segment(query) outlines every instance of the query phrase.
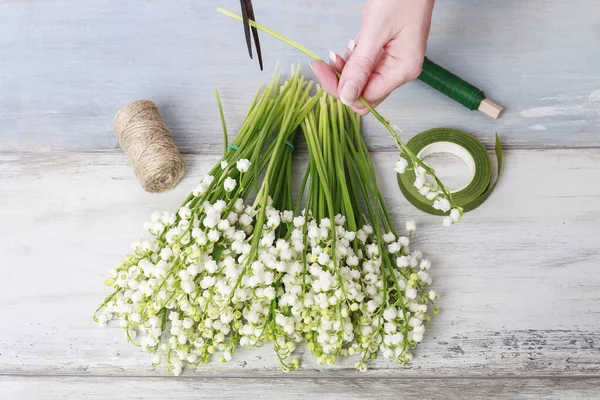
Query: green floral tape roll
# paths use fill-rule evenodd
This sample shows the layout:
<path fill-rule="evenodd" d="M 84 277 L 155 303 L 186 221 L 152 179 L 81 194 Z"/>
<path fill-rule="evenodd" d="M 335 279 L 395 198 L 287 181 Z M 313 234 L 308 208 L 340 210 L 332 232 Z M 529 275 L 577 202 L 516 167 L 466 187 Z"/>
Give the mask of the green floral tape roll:
<path fill-rule="evenodd" d="M 473 210 L 482 204 L 489 196 L 497 184 L 502 166 L 502 149 L 499 137 L 496 134 L 496 143 L 495 148 L 498 165 L 498 178 L 492 181 L 492 163 L 489 155 L 481 143 L 468 133 L 453 128 L 436 128 L 419 133 L 406 144 L 412 152 L 422 159 L 434 153 L 451 153 L 462 159 L 467 165 L 471 172 L 471 179 L 464 187 L 450 191 L 454 202 L 466 212 Z M 431 202 L 421 195 L 414 185 L 416 175 L 414 169 L 407 169 L 405 173 L 398 175 L 398 183 L 402 192 L 409 202 L 419 209 L 432 215 L 445 215 L 445 213 L 432 207 Z"/>

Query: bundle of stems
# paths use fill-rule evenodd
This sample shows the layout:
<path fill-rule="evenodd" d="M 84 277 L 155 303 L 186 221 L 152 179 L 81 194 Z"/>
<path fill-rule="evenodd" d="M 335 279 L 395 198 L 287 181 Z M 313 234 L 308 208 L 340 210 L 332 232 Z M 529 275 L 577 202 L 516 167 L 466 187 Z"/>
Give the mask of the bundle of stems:
<path fill-rule="evenodd" d="M 302 127 L 309 151 L 309 164 L 302 188 L 299 202 L 306 198 L 301 216 L 296 218 L 292 238 L 302 238 L 304 245 L 302 274 L 284 279 L 284 305 L 291 305 L 290 314 L 302 316 L 302 331 L 309 348 L 321 363 L 334 364 L 340 358 L 355 354 L 362 355 L 355 366 L 362 370 L 366 369 L 366 362 L 381 350 L 384 356 L 400 363 L 409 362 L 412 358 L 411 350 L 423 339 L 424 325 L 430 318 L 426 313 L 430 304 L 437 313 L 434 302 L 438 295 L 433 291 L 425 291 L 431 280 L 427 271 L 431 265 L 418 251 L 410 252 L 408 236 L 398 236 L 377 185 L 376 174 L 365 143 L 361 134 L 359 117 L 332 97 L 322 95 L 314 112 L 309 114 L 303 122 Z M 414 223 L 410 222 L 408 226 L 412 232 Z"/>
<path fill-rule="evenodd" d="M 335 99 L 320 91 L 311 96 L 312 82 L 307 82 L 297 67 L 284 84 L 277 73 L 267 87 L 258 90 L 238 135 L 229 146 L 225 129 L 225 155 L 200 182 L 176 213 L 154 213 L 145 227 L 152 237 L 134 242 L 131 253 L 110 274 L 106 283 L 114 289 L 95 313 L 94 319 L 103 324 L 117 318 L 130 342 L 152 353 L 153 365 L 164 363 L 172 374 L 180 374 L 185 364 L 198 365 L 210 362 L 216 355 L 222 363 L 231 360 L 238 347 L 258 347 L 271 343 L 284 371 L 300 368 L 300 360 L 294 357 L 296 346 L 303 341 L 320 364 L 334 364 L 343 357 L 357 356 L 356 368 L 366 370 L 368 362 L 379 353 L 401 364 L 412 360 L 411 350 L 423 339 L 427 313 L 438 294 L 425 288 L 432 282 L 428 272 L 431 265 L 418 251 L 410 251 L 410 236 L 415 224 L 409 221 L 407 237 L 397 234 L 377 184 L 376 174 L 361 133 L 359 117 Z M 292 156 L 294 138 L 301 131 L 309 150 L 309 162 L 295 206 L 292 191 Z"/>
<path fill-rule="evenodd" d="M 238 345 L 250 347 L 260 345 L 269 327 L 274 325 L 273 305 L 280 276 L 273 268 L 278 261 L 277 239 L 283 237 L 293 217 L 290 172 L 294 137 L 302 120 L 312 110 L 320 95 L 311 96 L 312 83 L 305 80 L 298 67 L 285 84 L 277 74 L 267 87 L 258 91 L 242 126 L 233 143 L 227 146 L 223 157 L 201 181 L 176 213 L 154 213 L 145 227 L 153 238 L 134 241 L 131 253 L 116 268 L 109 271 L 109 278 L 106 283 L 114 289 L 95 313 L 94 319 L 103 324 L 118 318 L 129 341 L 153 353 L 153 364 L 167 363 L 170 373 L 179 374 L 185 362 L 195 365 L 209 362 L 215 352 L 221 351 L 220 361 L 229 361 Z M 251 191 L 259 186 L 253 205 L 245 204 Z M 289 250 L 281 257 L 291 258 Z M 137 341 L 138 334 L 144 335 Z"/>

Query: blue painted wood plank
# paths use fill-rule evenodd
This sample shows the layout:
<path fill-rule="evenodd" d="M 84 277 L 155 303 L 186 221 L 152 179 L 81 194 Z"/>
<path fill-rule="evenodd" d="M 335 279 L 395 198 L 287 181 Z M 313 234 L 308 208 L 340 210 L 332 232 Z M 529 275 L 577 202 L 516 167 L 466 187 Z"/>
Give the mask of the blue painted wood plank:
<path fill-rule="evenodd" d="M 226 115 L 233 131 L 239 126 L 258 84 L 268 80 L 278 59 L 285 71 L 294 62 L 308 63 L 306 57 L 274 39 L 262 36 L 267 69 L 262 74 L 248 58 L 240 24 L 216 13 L 217 5 L 237 11 L 240 3 L 234 0 L 205 1 L 87 0 L 0 1 L 0 151 L 104 151 L 118 148 L 110 125 L 117 108 L 133 100 L 147 98 L 156 101 L 179 146 L 189 151 L 220 151 L 221 133 L 212 88 L 221 89 Z M 397 90 L 380 108 L 382 114 L 404 129 L 406 140 L 420 130 L 441 126 L 457 127 L 473 132 L 490 147 L 497 131 L 508 147 L 583 147 L 600 145 L 600 52 L 596 51 L 600 29 L 600 1 L 583 0 L 575 4 L 558 0 L 504 1 L 456 0 L 437 2 L 428 53 L 430 58 L 483 88 L 489 96 L 507 107 L 504 115 L 497 121 L 467 110 L 418 81 Z M 254 2 L 259 21 L 301 42 L 325 57 L 329 49 L 340 50 L 359 29 L 362 0 L 299 0 L 292 2 L 265 0 Z M 374 149 L 392 147 L 391 138 L 369 117 L 366 128 L 369 143 Z"/>

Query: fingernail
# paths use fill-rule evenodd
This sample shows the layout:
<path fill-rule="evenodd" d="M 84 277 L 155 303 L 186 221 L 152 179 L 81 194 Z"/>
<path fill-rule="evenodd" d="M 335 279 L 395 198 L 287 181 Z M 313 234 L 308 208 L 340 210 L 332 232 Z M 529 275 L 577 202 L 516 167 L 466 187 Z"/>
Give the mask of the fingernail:
<path fill-rule="evenodd" d="M 309 66 L 313 72 L 314 74 L 315 70 L 314 72 L 313 62 L 311 62 L 310 61 Z"/>
<path fill-rule="evenodd" d="M 349 40 L 348 46 L 347 46 L 351 53 L 352 52 L 353 52 L 356 46 L 356 41 L 355 43 L 354 39 L 350 39 L 350 42 Z"/>
<path fill-rule="evenodd" d="M 335 53 L 334 52 L 330 50 L 329 52 L 329 56 L 330 64 L 333 66 L 335 66 L 337 58 Z"/>
<path fill-rule="evenodd" d="M 359 96 L 359 89 L 352 81 L 348 81 L 343 85 L 340 95 L 340 99 L 342 103 L 348 106 L 352 104 Z"/>

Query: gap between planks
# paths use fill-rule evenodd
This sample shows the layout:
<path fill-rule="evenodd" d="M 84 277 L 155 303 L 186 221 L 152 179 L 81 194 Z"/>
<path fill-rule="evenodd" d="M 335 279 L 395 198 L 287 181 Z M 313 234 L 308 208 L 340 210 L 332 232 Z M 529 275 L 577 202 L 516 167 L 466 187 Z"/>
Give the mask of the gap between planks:
<path fill-rule="evenodd" d="M 372 375 L 341 376 L 297 373 L 285 374 L 274 374 L 264 375 L 257 371 L 251 375 L 234 374 L 224 375 L 199 375 L 183 374 L 179 376 L 139 374 L 101 374 L 53 373 L 24 373 L 0 372 L 0 377 L 33 378 L 123 378 L 157 380 L 165 379 L 182 380 L 217 380 L 221 379 L 230 380 L 253 380 L 258 378 L 265 379 L 315 380 L 334 380 L 347 379 L 401 381 L 452 381 L 461 380 L 484 381 L 494 381 L 513 380 L 517 381 L 532 380 L 564 380 L 575 381 L 600 380 L 600 375 L 536 375 L 492 376 L 463 375 L 449 376 L 423 376 L 419 375 L 407 376 Z"/>
<path fill-rule="evenodd" d="M 0 150 L 0 156 L 18 156 L 41 155 L 47 156 L 74 155 L 121 155 L 125 153 L 119 148 L 103 149 L 73 150 L 59 149 L 61 150 L 34 151 L 26 151 Z M 559 145 L 535 146 L 537 145 L 527 146 L 508 144 L 502 144 L 502 148 L 503 152 L 509 151 L 513 152 L 528 151 L 546 151 L 561 150 L 576 151 L 595 150 L 600 149 L 600 145 L 592 145 L 588 146 L 582 145 Z M 190 148 L 186 147 L 179 148 L 181 155 L 197 155 L 214 156 L 223 154 L 223 148 L 212 144 L 209 149 Z M 394 153 L 398 152 L 398 148 L 394 146 L 387 146 L 385 147 L 369 147 L 369 153 Z M 303 143 L 296 148 L 295 153 L 306 154 L 307 150 Z M 482 143 L 485 149 L 490 152 L 494 152 L 494 146 Z"/>

